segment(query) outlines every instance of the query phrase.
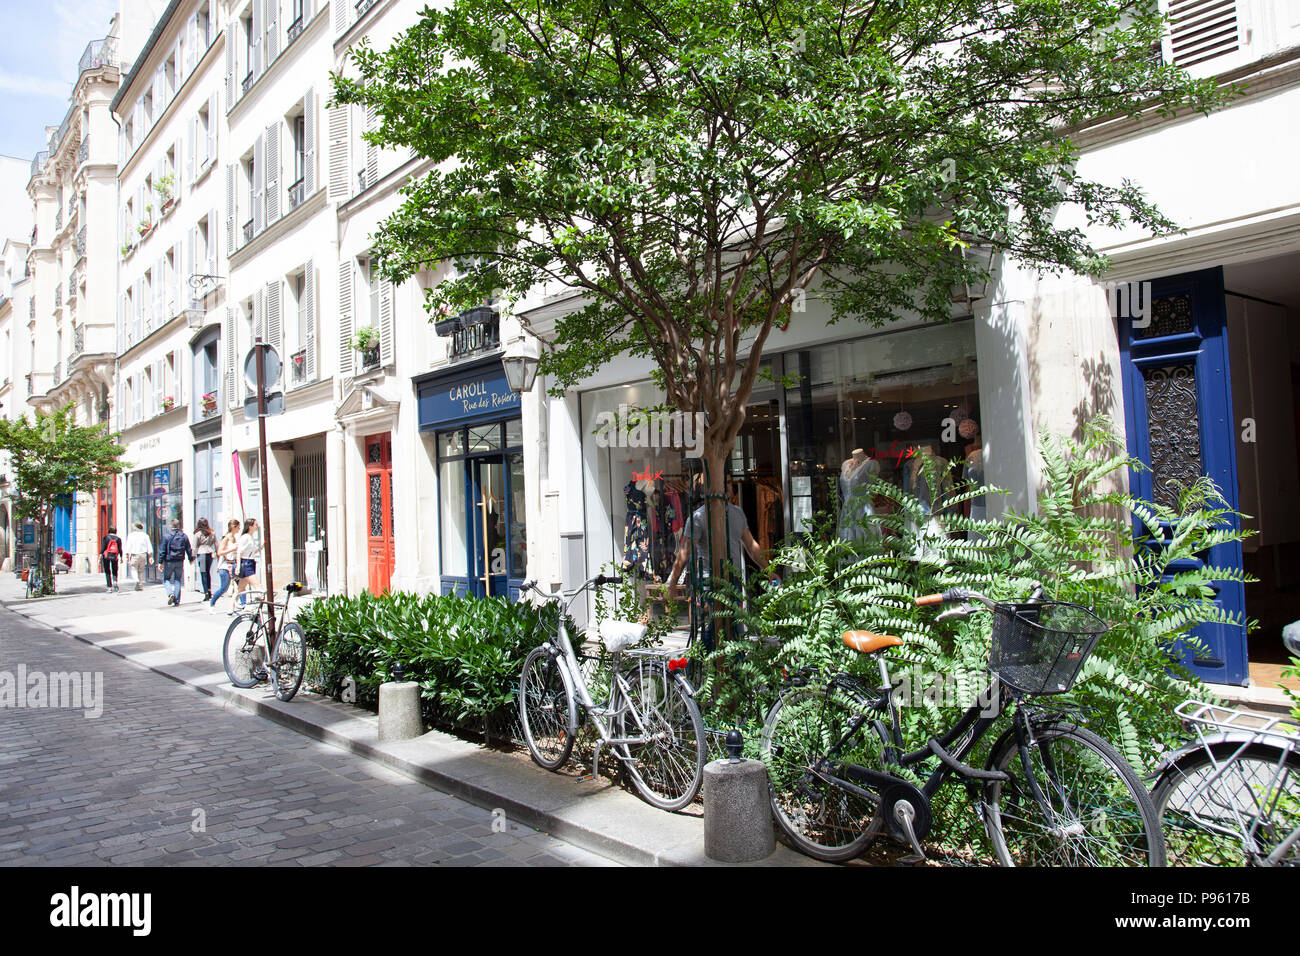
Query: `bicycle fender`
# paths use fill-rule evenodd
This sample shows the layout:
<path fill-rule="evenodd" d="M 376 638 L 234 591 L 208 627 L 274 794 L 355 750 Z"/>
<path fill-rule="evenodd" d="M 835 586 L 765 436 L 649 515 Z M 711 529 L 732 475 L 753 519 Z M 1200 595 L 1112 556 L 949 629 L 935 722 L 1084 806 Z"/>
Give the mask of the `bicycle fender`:
<path fill-rule="evenodd" d="M 1203 740 L 1197 739 L 1189 741 L 1164 755 L 1149 775 L 1141 777 L 1144 783 L 1150 781 L 1149 789 L 1153 790 L 1186 758 L 1207 748 L 1230 747 L 1234 749 L 1247 745 L 1256 744 L 1278 748 L 1295 750 L 1296 742 L 1294 738 L 1285 735 L 1252 733 L 1244 731 L 1225 731 L 1208 736 Z"/>

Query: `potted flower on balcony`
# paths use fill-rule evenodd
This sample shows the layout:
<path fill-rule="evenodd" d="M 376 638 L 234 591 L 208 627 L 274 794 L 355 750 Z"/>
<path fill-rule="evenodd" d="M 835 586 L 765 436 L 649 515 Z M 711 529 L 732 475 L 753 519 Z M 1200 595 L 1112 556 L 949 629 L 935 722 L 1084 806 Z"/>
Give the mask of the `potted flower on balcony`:
<path fill-rule="evenodd" d="M 451 307 L 444 303 L 438 307 L 437 318 L 434 323 L 436 333 L 440 336 L 450 336 L 460 329 L 460 317 L 451 313 Z"/>
<path fill-rule="evenodd" d="M 352 348 L 363 355 L 363 366 L 378 365 L 379 357 L 380 337 L 378 331 L 372 326 L 365 326 L 356 330 L 351 342 Z"/>
<path fill-rule="evenodd" d="M 160 198 L 161 210 L 161 214 L 165 215 L 174 203 L 174 176 L 170 173 L 166 173 L 161 176 L 155 185 L 155 189 Z"/>
<path fill-rule="evenodd" d="M 175 405 L 175 399 L 171 396 L 167 396 L 162 399 L 161 405 L 164 412 L 170 411 Z"/>
<path fill-rule="evenodd" d="M 215 392 L 205 392 L 201 399 L 201 404 L 204 416 L 208 416 L 215 412 L 217 407 L 217 398 Z"/>

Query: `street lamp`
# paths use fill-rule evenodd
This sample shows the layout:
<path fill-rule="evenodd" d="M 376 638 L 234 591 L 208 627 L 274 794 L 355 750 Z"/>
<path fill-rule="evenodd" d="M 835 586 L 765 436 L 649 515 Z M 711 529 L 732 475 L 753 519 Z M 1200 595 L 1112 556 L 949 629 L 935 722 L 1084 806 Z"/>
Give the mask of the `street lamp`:
<path fill-rule="evenodd" d="M 986 242 L 977 242 L 960 248 L 959 254 L 971 279 L 970 283 L 958 282 L 952 287 L 952 301 L 956 303 L 964 302 L 969 307 L 973 301 L 987 297 L 990 284 L 992 263 L 995 253 L 994 245 Z"/>
<path fill-rule="evenodd" d="M 190 287 L 194 290 L 189 307 L 184 310 L 188 328 L 200 328 L 204 323 L 207 311 L 202 302 L 210 290 L 221 280 L 220 276 L 204 274 L 192 274 L 188 280 Z"/>
<path fill-rule="evenodd" d="M 536 343 L 517 338 L 511 345 L 502 360 L 508 386 L 515 392 L 522 393 L 531 391 L 535 383 L 539 362 Z"/>

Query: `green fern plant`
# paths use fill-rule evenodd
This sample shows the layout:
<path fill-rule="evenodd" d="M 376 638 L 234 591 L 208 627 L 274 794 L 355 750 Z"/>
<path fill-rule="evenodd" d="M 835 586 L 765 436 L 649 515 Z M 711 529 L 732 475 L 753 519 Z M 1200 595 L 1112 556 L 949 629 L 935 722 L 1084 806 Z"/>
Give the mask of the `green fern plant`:
<path fill-rule="evenodd" d="M 1041 482 L 1036 509 L 983 520 L 964 516 L 960 505 L 971 498 L 1002 493 L 990 486 L 952 485 L 936 458 L 919 461 L 922 480 L 937 492 L 933 505 L 880 479 L 865 490 L 885 506 L 864 520 L 860 541 L 837 538 L 834 515 L 824 515 L 801 540 L 782 549 L 774 560 L 785 568 L 785 584 L 762 593 L 742 609 L 734 595 L 718 596 L 718 613 L 743 625 L 743 636 L 723 643 L 710 657 L 701 697 L 710 708 L 706 723 L 737 726 L 756 743 L 764 714 L 787 675 L 812 667 L 823 673 L 850 671 L 878 684 L 874 663 L 842 645 L 843 630 L 858 628 L 899 635 L 905 643 L 890 655 L 892 675 L 910 674 L 912 692 L 933 682 L 943 693 L 911 693 L 903 714 L 905 738 L 915 747 L 944 726 L 985 687 L 990 615 L 986 610 L 938 625 L 934 611 L 914 607 L 913 598 L 955 586 L 974 588 L 1000 601 L 1023 601 L 1040 581 L 1050 599 L 1088 605 L 1111 627 L 1086 664 L 1070 694 L 1052 700 L 1079 709 L 1080 716 L 1117 747 L 1136 768 L 1147 767 L 1160 748 L 1182 738 L 1173 708 L 1189 696 L 1207 696 L 1202 683 L 1181 664 L 1176 648 L 1198 624 L 1217 622 L 1243 624 L 1211 603 L 1214 582 L 1246 579 L 1241 570 L 1210 566 L 1181 569 L 1212 546 L 1244 538 L 1240 522 L 1207 479 L 1181 491 L 1176 509 L 1146 502 L 1121 491 L 1125 471 L 1143 467 L 1122 451 L 1107 422 L 1088 426 L 1081 440 L 1048 438 L 1040 443 Z M 951 788 L 954 820 L 965 799 L 961 788 Z"/>

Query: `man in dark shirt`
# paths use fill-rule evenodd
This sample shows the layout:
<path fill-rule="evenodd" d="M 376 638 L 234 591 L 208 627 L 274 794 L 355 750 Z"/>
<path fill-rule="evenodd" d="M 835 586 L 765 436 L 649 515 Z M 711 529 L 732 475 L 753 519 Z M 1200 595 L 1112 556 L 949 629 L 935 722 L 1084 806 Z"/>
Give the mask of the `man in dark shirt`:
<path fill-rule="evenodd" d="M 106 590 L 110 592 L 118 592 L 118 583 L 119 561 L 123 553 L 123 543 L 121 538 L 117 535 L 115 526 L 110 526 L 107 533 L 101 539 L 100 554 L 106 582 Z"/>
<path fill-rule="evenodd" d="M 170 524 L 171 531 L 163 538 L 159 548 L 158 561 L 163 566 L 165 587 L 168 592 L 168 607 L 179 605 L 183 584 L 185 560 L 194 561 L 193 551 L 188 537 L 182 529 L 180 519 L 173 519 Z"/>

